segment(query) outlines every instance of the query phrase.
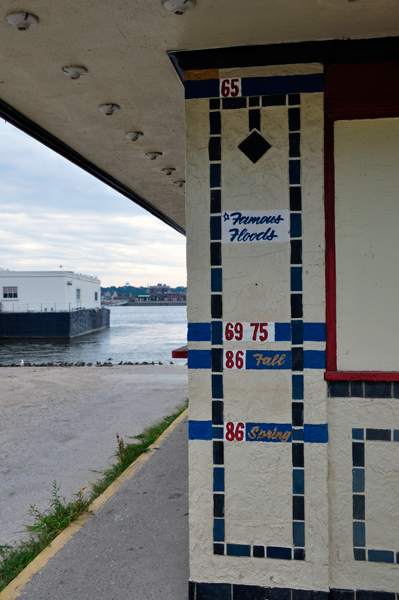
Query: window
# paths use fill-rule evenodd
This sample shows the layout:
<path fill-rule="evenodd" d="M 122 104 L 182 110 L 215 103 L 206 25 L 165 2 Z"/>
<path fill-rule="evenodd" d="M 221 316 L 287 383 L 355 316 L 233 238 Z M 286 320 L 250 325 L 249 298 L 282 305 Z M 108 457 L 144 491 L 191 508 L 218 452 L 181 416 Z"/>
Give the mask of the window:
<path fill-rule="evenodd" d="M 18 298 L 18 288 L 16 287 L 3 287 L 3 298 Z"/>
<path fill-rule="evenodd" d="M 397 90 L 392 87 L 393 67 L 388 63 L 364 65 L 334 65 L 326 67 L 325 107 L 326 111 L 325 132 L 326 256 L 326 285 L 327 371 L 324 379 L 350 381 L 399 381 L 399 370 L 396 358 L 399 351 L 399 321 L 397 317 L 399 267 L 397 261 L 399 250 L 397 231 L 399 227 L 399 212 L 397 198 L 399 175 L 397 168 L 399 153 L 399 111 L 397 103 Z"/>
<path fill-rule="evenodd" d="M 76 289 L 76 300 L 79 301 L 81 300 L 81 291 L 80 289 Z"/>
<path fill-rule="evenodd" d="M 98 292 L 95 292 L 94 297 L 95 295 L 95 301 L 98 301 Z"/>

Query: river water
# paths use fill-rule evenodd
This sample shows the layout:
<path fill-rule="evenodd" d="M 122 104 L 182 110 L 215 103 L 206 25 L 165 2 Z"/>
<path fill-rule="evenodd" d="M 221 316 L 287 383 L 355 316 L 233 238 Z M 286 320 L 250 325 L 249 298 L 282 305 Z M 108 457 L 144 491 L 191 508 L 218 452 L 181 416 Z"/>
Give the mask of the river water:
<path fill-rule="evenodd" d="M 21 360 L 32 363 L 65 362 L 104 362 L 111 359 L 113 364 L 121 362 L 161 362 L 168 365 L 171 360 L 176 364 L 185 364 L 185 359 L 171 359 L 171 351 L 186 344 L 187 332 L 186 306 L 150 306 L 130 307 L 111 307 L 111 325 L 109 329 L 68 340 L 0 340 L 0 363 L 7 365 L 13 363 L 19 364 Z"/>

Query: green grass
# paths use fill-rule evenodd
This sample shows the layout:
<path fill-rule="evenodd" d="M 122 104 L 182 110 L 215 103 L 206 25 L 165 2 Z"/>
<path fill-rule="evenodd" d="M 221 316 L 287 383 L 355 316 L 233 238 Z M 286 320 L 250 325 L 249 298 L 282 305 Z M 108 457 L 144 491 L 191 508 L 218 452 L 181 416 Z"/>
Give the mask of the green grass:
<path fill-rule="evenodd" d="M 159 423 L 146 429 L 143 433 L 133 437 L 138 442 L 125 444 L 123 439 L 117 435 L 117 442 L 116 463 L 106 470 L 98 480 L 93 484 L 90 492 L 87 497 L 81 489 L 69 503 L 59 496 L 59 488 L 54 480 L 51 501 L 49 508 L 42 512 L 38 511 L 32 504 L 27 514 L 34 519 L 33 525 L 26 526 L 26 532 L 30 534 L 28 541 L 22 541 L 12 546 L 6 545 L 0 546 L 0 592 L 43 550 L 72 522 L 89 509 L 90 504 L 108 488 L 140 455 L 144 453 L 182 412 L 187 408 L 187 401 L 184 406 L 180 407 L 172 414 L 167 416 Z"/>

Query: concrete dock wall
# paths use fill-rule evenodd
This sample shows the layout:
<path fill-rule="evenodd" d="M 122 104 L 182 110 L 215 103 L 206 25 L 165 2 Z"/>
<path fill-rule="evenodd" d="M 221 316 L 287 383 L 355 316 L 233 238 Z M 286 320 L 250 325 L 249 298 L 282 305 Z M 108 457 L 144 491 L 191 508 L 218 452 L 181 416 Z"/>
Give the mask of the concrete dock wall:
<path fill-rule="evenodd" d="M 103 329 L 110 326 L 110 309 L 102 308 L 98 310 L 83 309 L 83 310 L 72 312 L 48 313 L 0 313 L 0 338 L 69 338 L 95 331 Z"/>

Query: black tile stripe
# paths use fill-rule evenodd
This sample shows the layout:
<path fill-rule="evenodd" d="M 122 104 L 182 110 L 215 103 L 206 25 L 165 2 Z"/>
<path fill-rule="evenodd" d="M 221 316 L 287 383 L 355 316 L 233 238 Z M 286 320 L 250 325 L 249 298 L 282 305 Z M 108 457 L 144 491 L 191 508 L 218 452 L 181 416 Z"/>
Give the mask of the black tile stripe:
<path fill-rule="evenodd" d="M 393 592 L 385 592 L 368 590 L 342 589 L 332 588 L 327 591 L 305 590 L 299 589 L 266 587 L 251 585 L 223 583 L 205 583 L 189 581 L 189 586 L 188 599 L 191 600 L 399 600 L 399 593 Z M 260 556 L 264 553 L 264 546 L 253 546 L 254 555 L 259 552 Z M 217 551 L 219 545 L 223 550 L 223 544 L 214 544 L 214 554 L 219 554 L 223 552 Z M 302 549 L 295 549 L 294 553 L 300 553 Z"/>
<path fill-rule="evenodd" d="M 299 402 L 293 374 L 303 371 L 303 324 L 302 239 L 302 212 L 300 141 L 300 94 L 288 94 L 288 114 L 289 172 L 290 210 L 290 227 L 291 245 L 290 250 L 291 294 L 290 298 L 291 318 L 292 395 L 292 422 L 293 430 L 292 456 L 293 478 L 293 488 L 295 487 L 294 474 L 299 469 L 305 469 L 303 435 L 304 413 L 305 406 L 303 400 Z M 305 544 L 306 535 L 304 535 L 305 522 L 304 495 L 293 495 L 293 536 L 294 546 Z M 305 560 L 305 547 L 294 547 L 293 560 Z"/>
<path fill-rule="evenodd" d="M 365 479 L 366 475 L 365 454 L 365 442 L 369 441 L 390 442 L 396 442 L 396 430 L 371 428 L 352 428 L 352 464 L 353 468 L 352 493 L 353 547 L 354 559 L 357 561 L 368 561 L 389 564 L 395 564 L 399 565 L 399 552 L 391 550 L 372 549 L 366 547 L 367 542 L 365 518 Z M 375 597 L 365 595 L 364 600 Z M 359 591 L 356 591 L 356 599 L 359 599 Z M 399 431 L 397 440 L 399 441 Z"/>
<path fill-rule="evenodd" d="M 291 283 L 291 287 L 292 371 L 303 371 L 303 324 L 302 267 L 302 211 L 300 144 L 300 94 L 292 94 L 288 96 L 270 96 L 256 97 L 248 99 L 248 121 L 249 131 L 261 130 L 261 112 L 259 106 L 287 106 L 288 100 L 289 142 L 289 156 L 290 220 L 292 236 L 296 238 L 291 240 L 290 263 L 297 271 L 289 270 L 296 274 Z M 222 210 L 221 169 L 221 125 L 220 102 L 211 100 L 209 106 L 210 131 L 209 148 L 211 200 L 210 204 L 211 218 L 210 232 L 211 236 L 211 267 L 222 267 L 221 221 L 219 216 Z M 305 560 L 305 547 L 283 548 L 271 546 L 253 546 L 221 543 L 220 538 L 214 540 L 214 554 L 223 555 L 262 557 L 284 559 Z M 223 425 L 223 351 L 220 347 L 221 337 L 212 334 L 211 350 L 212 356 L 212 425 Z M 292 424 L 295 429 L 293 435 L 295 441 L 292 445 L 293 487 L 295 489 L 294 470 L 296 479 L 299 471 L 304 470 L 304 446 L 303 439 L 304 403 L 293 400 L 299 398 L 297 389 L 292 389 Z M 303 543 L 305 518 L 303 488 L 293 496 L 293 538 Z M 215 328 L 215 323 L 222 323 L 223 313 L 223 303 L 222 294 L 211 293 L 211 306 L 212 332 Z M 220 440 L 220 428 L 213 427 L 213 447 L 214 465 L 224 465 L 224 442 Z M 228 110 L 247 107 L 247 100 L 243 98 L 222 99 L 222 109 Z M 214 516 L 219 524 L 223 516 L 220 507 L 224 502 L 224 493 L 214 492 Z"/>
<path fill-rule="evenodd" d="M 222 343 L 222 319 L 223 309 L 222 286 L 222 274 L 221 212 L 222 207 L 221 172 L 222 153 L 221 148 L 221 99 L 209 99 L 209 111 L 210 135 L 208 145 L 208 154 L 210 169 L 210 243 L 211 295 L 210 299 L 212 336 L 211 337 L 211 367 L 212 395 L 212 416 L 213 464 L 222 467 L 224 463 L 224 449 L 223 432 L 224 416 L 223 387 L 223 348 L 219 348 Z M 213 495 L 214 519 L 214 555 L 225 555 L 224 535 L 220 533 L 224 530 L 224 492 L 214 490 Z"/>
<path fill-rule="evenodd" d="M 371 398 L 390 398 L 399 399 L 399 381 L 334 381 L 332 380 L 327 382 L 328 386 L 328 396 L 333 397 Z"/>

